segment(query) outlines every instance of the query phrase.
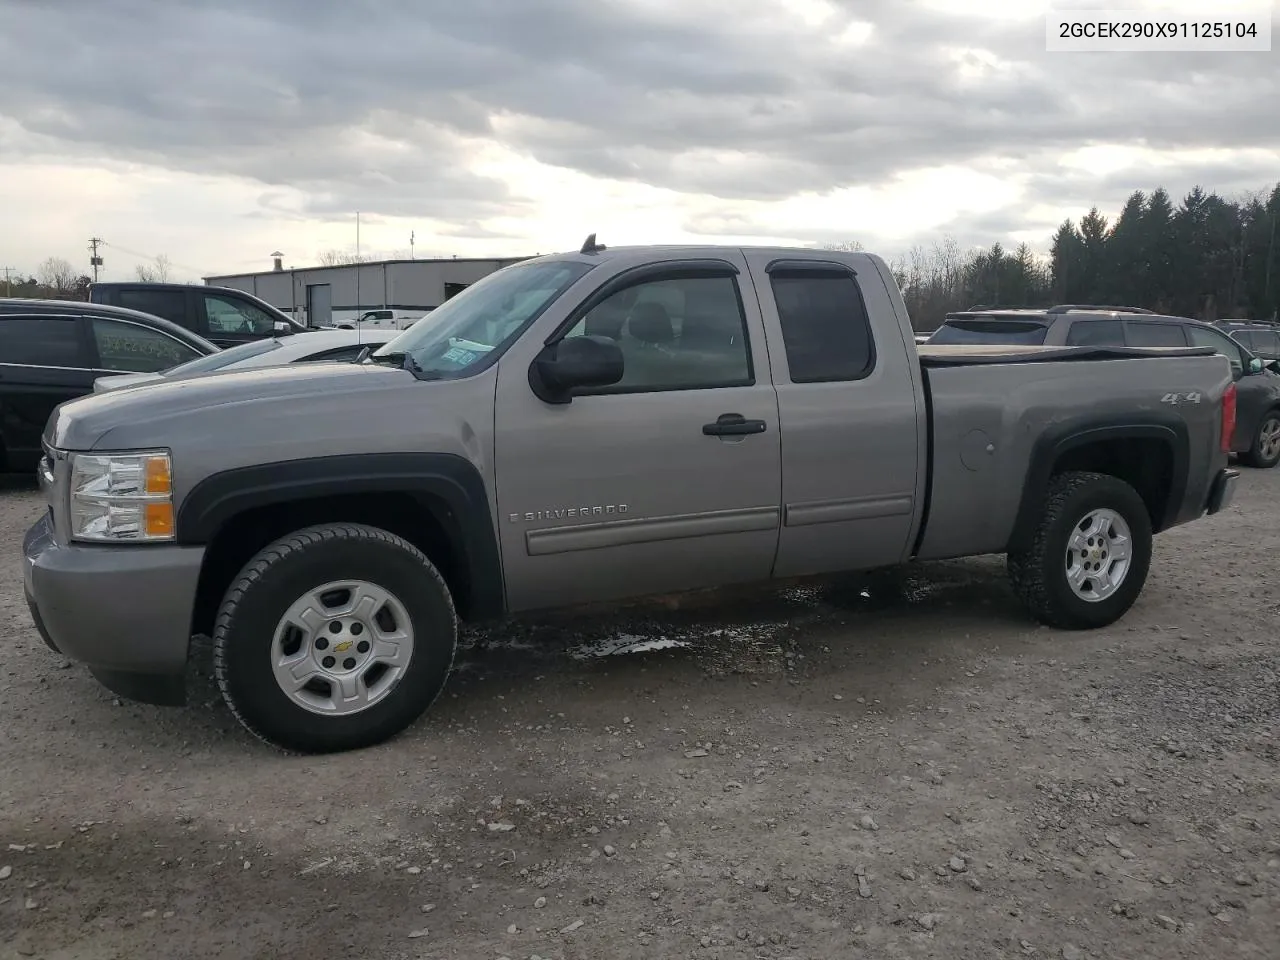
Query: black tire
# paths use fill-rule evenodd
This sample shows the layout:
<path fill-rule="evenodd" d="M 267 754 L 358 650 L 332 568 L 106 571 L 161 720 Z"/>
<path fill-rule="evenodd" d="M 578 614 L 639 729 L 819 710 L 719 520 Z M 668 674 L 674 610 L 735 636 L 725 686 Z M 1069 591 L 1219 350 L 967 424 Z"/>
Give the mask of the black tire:
<path fill-rule="evenodd" d="M 273 745 L 305 753 L 333 752 L 368 747 L 398 734 L 422 715 L 440 693 L 451 669 L 457 641 L 457 619 L 448 587 L 428 557 L 405 540 L 377 527 L 342 523 L 308 527 L 273 542 L 250 560 L 228 590 L 217 615 L 213 639 L 215 677 L 222 694 L 233 713 L 248 730 Z M 413 650 L 403 674 L 378 702 L 355 714 L 326 717 L 297 704 L 279 687 L 271 668 L 272 642 L 278 623 L 295 600 L 327 582 L 359 578 L 391 592 L 405 609 L 414 632 Z"/>
<path fill-rule="evenodd" d="M 1007 563 L 1009 575 L 1015 590 L 1035 618 L 1047 625 L 1064 629 L 1093 629 L 1110 625 L 1126 613 L 1142 591 L 1150 564 L 1152 545 L 1152 528 L 1146 504 L 1132 486 L 1110 475 L 1082 471 L 1062 473 L 1053 478 L 1046 496 L 1042 518 L 1027 549 L 1008 554 Z M 1128 525 L 1131 538 L 1131 554 L 1129 570 L 1113 595 L 1092 602 L 1077 595 L 1069 585 L 1066 573 L 1066 554 L 1069 540 L 1076 526 L 1092 511 L 1105 507 L 1118 513 Z"/>
<path fill-rule="evenodd" d="M 1267 469 L 1275 467 L 1280 461 L 1280 446 L 1268 455 L 1264 454 L 1263 446 L 1269 430 L 1280 429 L 1280 410 L 1270 410 L 1262 417 L 1255 433 L 1249 450 L 1239 454 L 1240 463 L 1253 468 Z"/>

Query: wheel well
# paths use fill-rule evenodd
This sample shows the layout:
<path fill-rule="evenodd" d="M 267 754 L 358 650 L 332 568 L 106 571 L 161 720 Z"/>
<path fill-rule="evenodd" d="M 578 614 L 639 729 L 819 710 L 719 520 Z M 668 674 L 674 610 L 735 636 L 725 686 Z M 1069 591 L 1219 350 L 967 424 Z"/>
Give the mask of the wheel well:
<path fill-rule="evenodd" d="M 392 492 L 376 494 L 347 494 L 310 498 L 254 508 L 236 515 L 220 527 L 207 546 L 199 579 L 191 632 L 211 635 L 218 608 L 229 586 L 245 564 L 265 546 L 284 535 L 313 524 L 337 522 L 361 523 L 379 527 L 404 538 L 423 552 L 437 568 L 449 587 L 460 616 L 467 617 L 471 585 L 466 563 L 444 520 L 448 515 L 447 508 L 428 497 Z"/>
<path fill-rule="evenodd" d="M 1173 465 L 1173 450 L 1168 442 L 1156 437 L 1107 439 L 1088 443 L 1068 449 L 1055 461 L 1051 472 L 1053 476 L 1070 471 L 1088 471 L 1111 475 L 1126 482 L 1136 490 L 1146 505 L 1153 531 L 1159 531 L 1164 525 L 1172 489 Z"/>

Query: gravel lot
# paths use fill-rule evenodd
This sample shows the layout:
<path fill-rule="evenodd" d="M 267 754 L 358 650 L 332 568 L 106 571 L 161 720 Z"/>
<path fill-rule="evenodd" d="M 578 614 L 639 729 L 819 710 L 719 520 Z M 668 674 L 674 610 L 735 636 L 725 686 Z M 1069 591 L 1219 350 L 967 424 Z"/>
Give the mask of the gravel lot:
<path fill-rule="evenodd" d="M 19 539 L 40 508 L 35 491 L 13 484 L 0 493 L 0 604 L 5 616 L 0 698 L 0 956 L 60 958 L 668 958 L 1270 958 L 1280 957 L 1280 603 L 1280 471 L 1248 471 L 1231 511 L 1160 536 L 1145 596 L 1121 624 L 1092 634 L 1063 634 L 1029 624 L 1007 588 L 999 559 L 937 564 L 912 571 L 903 596 L 866 596 L 855 582 L 519 625 L 469 637 L 460 668 L 433 712 L 397 741 L 360 753 L 318 758 L 286 757 L 240 732 L 197 657 L 191 706 L 179 711 L 120 702 L 40 643 L 22 602 Z"/>

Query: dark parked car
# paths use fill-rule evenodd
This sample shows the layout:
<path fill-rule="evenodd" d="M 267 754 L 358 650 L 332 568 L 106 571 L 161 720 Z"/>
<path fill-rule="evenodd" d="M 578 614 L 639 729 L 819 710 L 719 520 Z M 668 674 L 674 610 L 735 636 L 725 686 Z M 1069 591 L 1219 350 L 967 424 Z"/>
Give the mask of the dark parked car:
<path fill-rule="evenodd" d="M 1256 356 L 1268 361 L 1280 360 L 1280 326 L 1273 324 L 1226 320 L 1217 322 L 1216 326 L 1223 330 L 1238 342 L 1242 344 Z"/>
<path fill-rule="evenodd" d="M 268 303 L 243 291 L 230 288 L 195 284 L 101 282 L 90 285 L 89 298 L 91 302 L 138 310 L 166 319 L 206 338 L 222 348 L 260 339 L 303 332 L 309 329 Z"/>
<path fill-rule="evenodd" d="M 1280 462 L 1280 378 L 1273 366 L 1217 326 L 1187 318 L 1163 315 L 1132 307 L 1065 305 L 1044 309 L 979 308 L 950 314 L 927 342 L 932 344 L 1033 344 L 1112 347 L 1213 347 L 1229 359 L 1237 384 L 1237 422 L 1231 448 L 1247 466 L 1269 468 Z"/>
<path fill-rule="evenodd" d="M 14 472 L 34 470 L 41 454 L 41 434 L 52 412 L 59 403 L 91 393 L 95 379 L 105 373 L 154 372 L 218 351 L 210 341 L 163 319 L 136 311 L 80 302 L 13 299 L 0 299 L 0 471 Z"/>
<path fill-rule="evenodd" d="M 123 374 L 101 377 L 95 381 L 93 392 L 104 393 L 141 385 L 189 378 L 216 372 L 262 368 L 297 363 L 354 361 L 364 350 L 375 351 L 401 332 L 396 330 L 355 330 L 337 329 L 315 331 L 307 336 L 265 339 L 226 349 L 159 372 Z"/>

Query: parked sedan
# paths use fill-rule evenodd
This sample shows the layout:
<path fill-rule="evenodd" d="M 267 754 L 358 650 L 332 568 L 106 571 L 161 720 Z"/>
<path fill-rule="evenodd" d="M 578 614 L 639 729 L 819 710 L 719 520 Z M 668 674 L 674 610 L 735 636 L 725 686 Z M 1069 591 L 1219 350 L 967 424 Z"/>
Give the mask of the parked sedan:
<path fill-rule="evenodd" d="M 396 330 L 347 330 L 335 329 L 310 331 L 302 334 L 259 340 L 237 346 L 157 372 L 101 377 L 93 383 L 93 392 L 100 393 L 158 382 L 185 378 L 218 371 L 277 366 L 300 362 L 345 361 L 354 360 L 364 347 L 379 348 L 402 331 Z"/>
<path fill-rule="evenodd" d="M 52 412 L 60 403 L 91 393 L 96 376 L 129 372 L 142 376 L 218 352 L 215 344 L 169 321 L 139 311 L 85 302 L 4 298 L 0 300 L 0 472 L 25 472 L 34 469 L 41 455 L 41 435 Z"/>

